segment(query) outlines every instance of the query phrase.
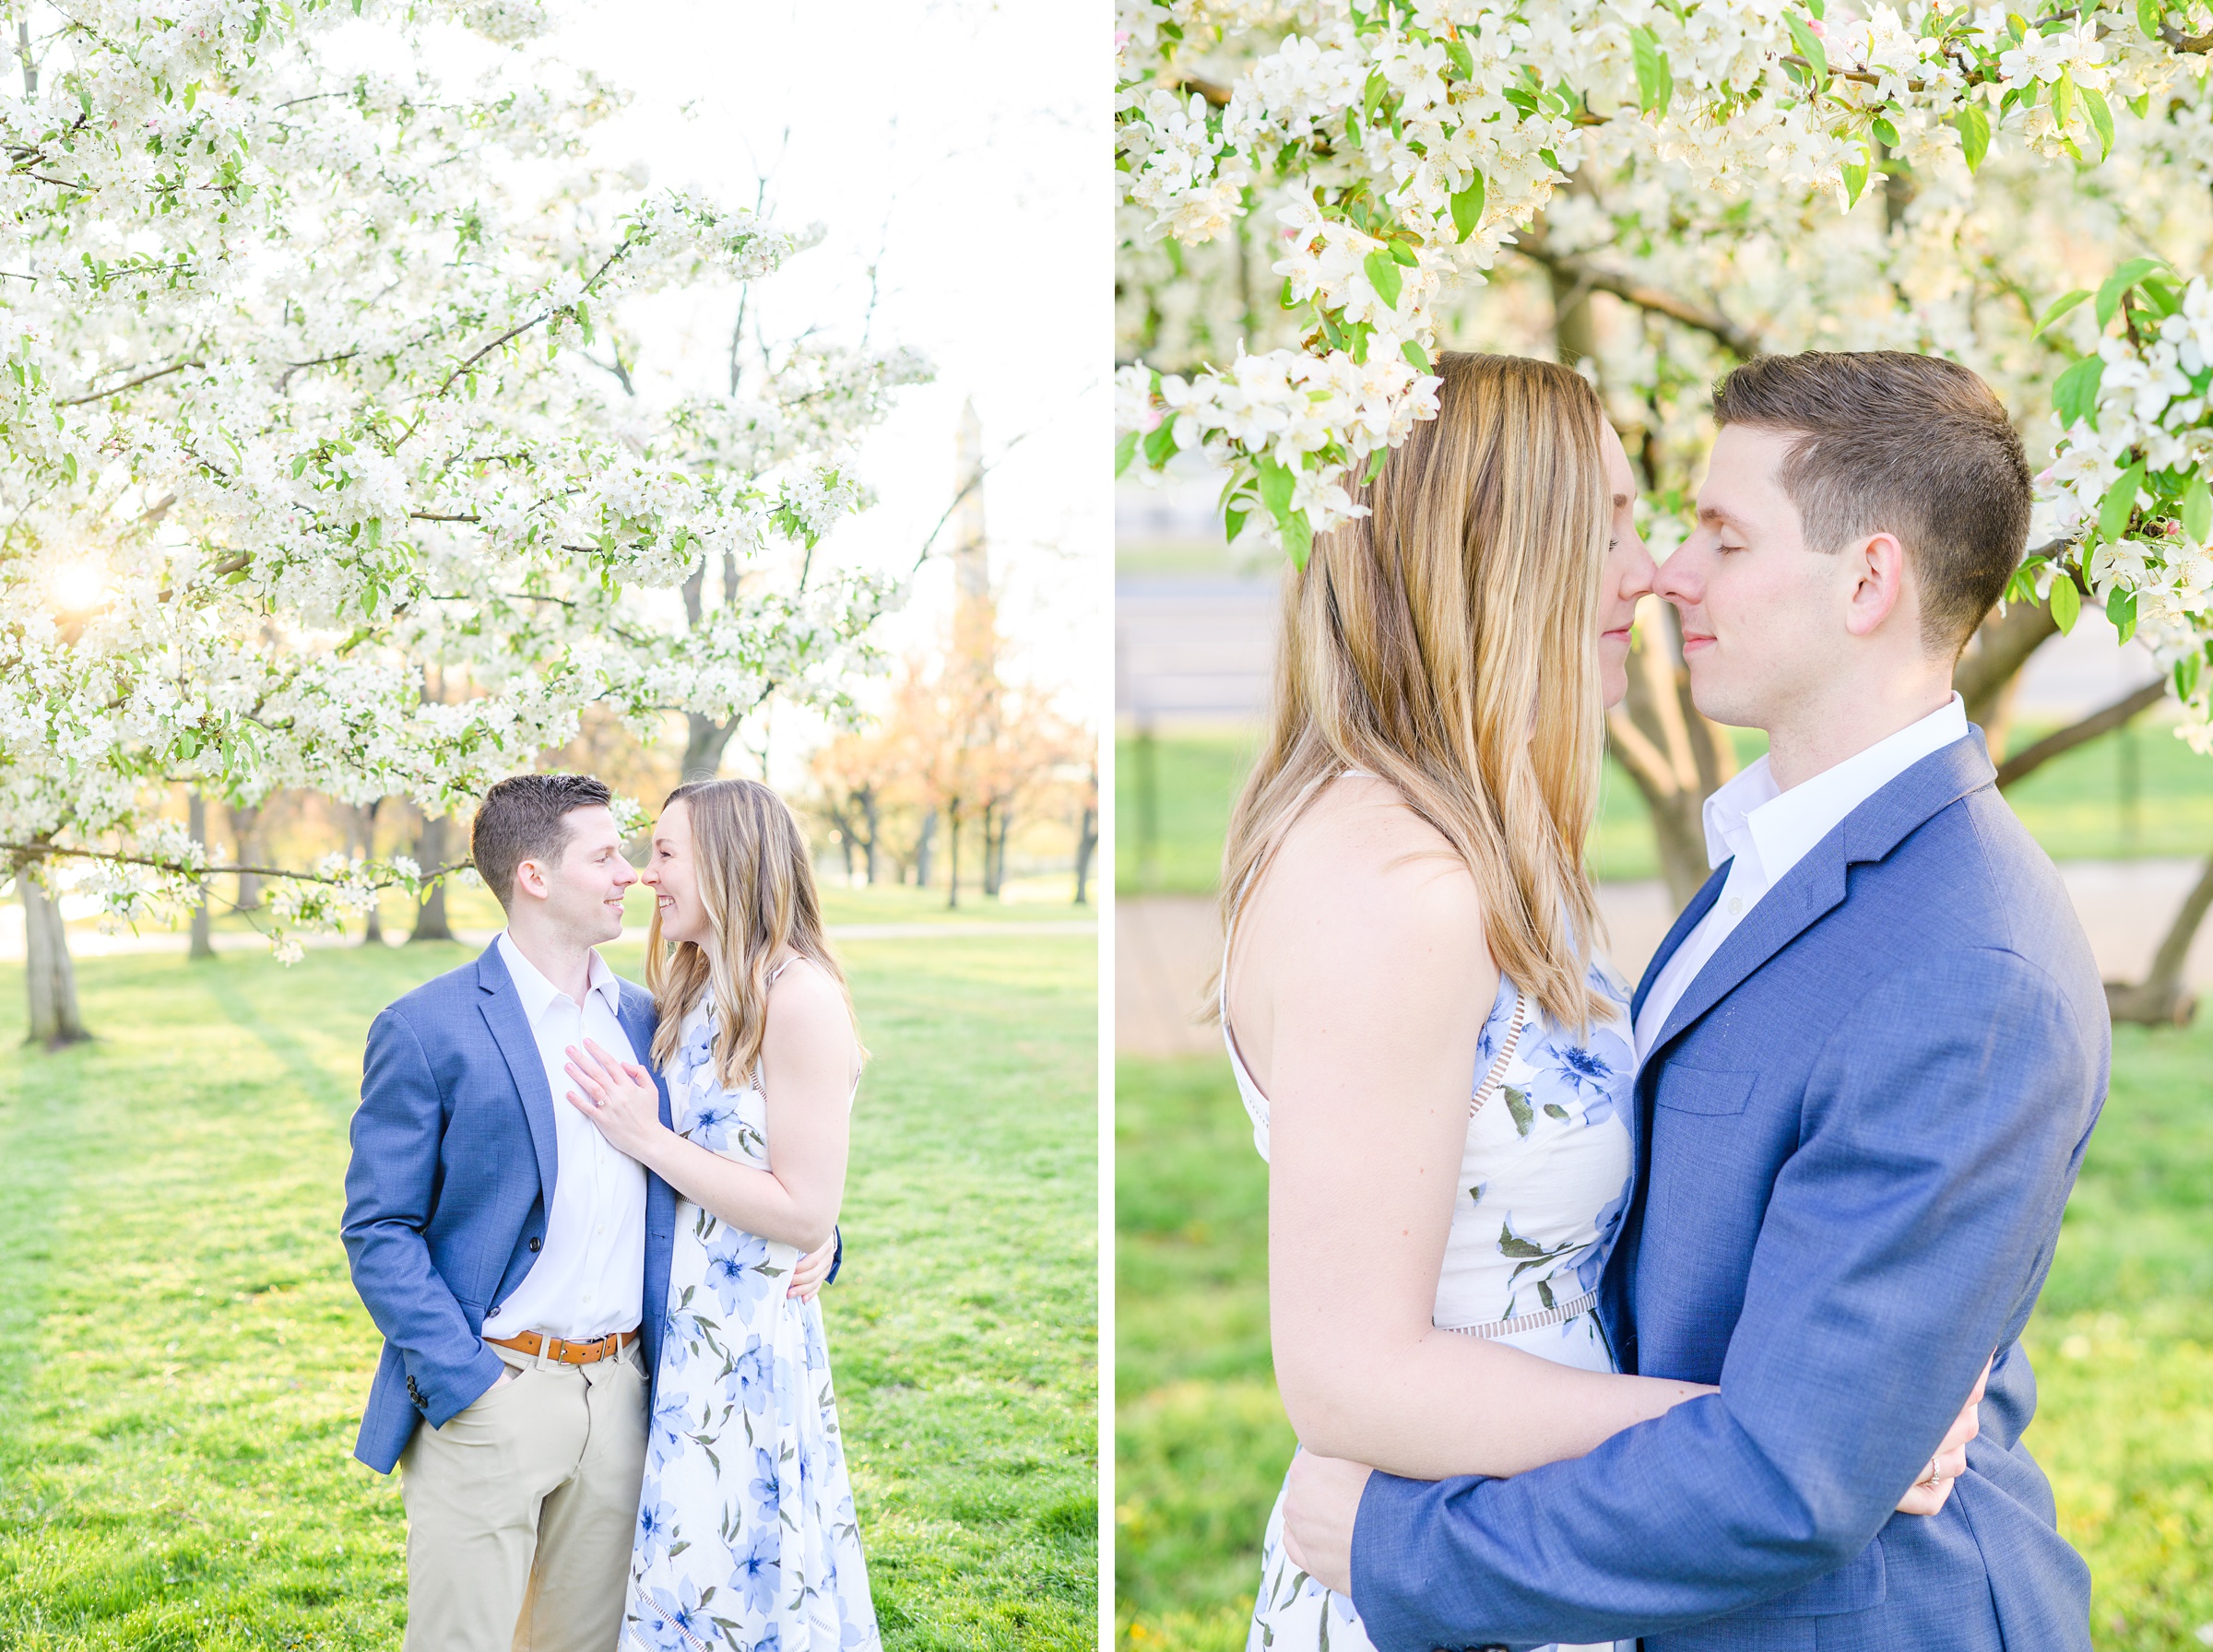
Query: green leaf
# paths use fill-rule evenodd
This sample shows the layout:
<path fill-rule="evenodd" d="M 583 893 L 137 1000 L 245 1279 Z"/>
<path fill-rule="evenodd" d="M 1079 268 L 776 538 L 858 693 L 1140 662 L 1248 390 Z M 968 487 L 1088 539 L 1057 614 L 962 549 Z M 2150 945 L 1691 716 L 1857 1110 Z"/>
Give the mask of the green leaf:
<path fill-rule="evenodd" d="M 1420 261 L 1414 250 L 1403 242 L 1392 241 L 1387 244 L 1387 250 L 1395 262 L 1405 267 L 1417 268 Z"/>
<path fill-rule="evenodd" d="M 1826 83 L 1829 77 L 1824 44 L 1806 23 L 1793 13 L 1786 12 L 1784 19 L 1797 51 L 1812 65 L 1817 84 Z"/>
<path fill-rule="evenodd" d="M 2053 85 L 2052 97 L 2054 120 L 2064 129 L 2070 123 L 2076 88 L 2070 69 L 2064 69 L 2058 78 Z"/>
<path fill-rule="evenodd" d="M 1135 455 L 1140 439 L 1140 431 L 1132 430 L 1122 433 L 1116 442 L 1114 474 L 1118 477 L 1126 471 Z"/>
<path fill-rule="evenodd" d="M 2137 285 L 2147 277 L 2168 266 L 2163 259 L 2153 257 L 2139 257 L 2124 263 L 2111 274 L 2098 290 L 2096 303 L 2097 321 L 2101 332 L 2110 323 L 2119 308 L 2124 295 Z"/>
<path fill-rule="evenodd" d="M 1501 1093 L 1519 1135 L 1524 1139 L 1528 1136 L 1533 1123 L 1534 1113 L 1528 1093 L 1511 1085 L 1501 1086 Z M 1502 1250 L 1505 1238 L 1502 1234 Z M 1518 1254 L 1508 1250 L 1509 1255 Z"/>
<path fill-rule="evenodd" d="M 2195 690 L 2200 677 L 2204 655 L 2199 653 L 2191 653 L 2178 661 L 2172 670 L 2178 697 L 2186 702 Z"/>
<path fill-rule="evenodd" d="M 2102 357 L 2094 354 L 2080 360 L 2060 375 L 2053 387 L 2053 407 L 2064 429 L 2087 421 L 2093 430 L 2097 428 L 2095 411 L 2099 387 L 2105 363 Z"/>
<path fill-rule="evenodd" d="M 2092 296 L 2090 289 L 2079 289 L 2066 293 L 2057 300 L 2046 310 L 2030 335 L 2031 339 L 2041 336 L 2054 323 Z"/>
<path fill-rule="evenodd" d="M 1234 543 L 1243 529 L 1250 514 L 1248 511 L 1231 506 L 1225 511 L 1225 537 L 1227 542 Z"/>
<path fill-rule="evenodd" d="M 2160 0 L 2136 0 L 2136 13 L 2140 28 L 2148 38 L 2154 41 L 2160 40 L 2160 25 L 2163 20 L 2164 6 Z"/>
<path fill-rule="evenodd" d="M 2081 605 L 2080 592 L 2066 571 L 2061 570 L 2055 575 L 2050 593 L 2049 605 L 2053 618 L 2063 634 L 2069 633 L 2079 616 Z"/>
<path fill-rule="evenodd" d="M 1426 373 L 1431 371 L 1430 361 L 1426 353 L 1415 340 L 1406 340 L 1402 347 L 1402 351 L 1406 360 L 1420 372 Z"/>
<path fill-rule="evenodd" d="M 1378 251 L 1367 254 L 1363 261 L 1363 267 L 1373 288 L 1387 306 L 1396 309 L 1403 288 L 1399 265 L 1387 252 Z"/>
<path fill-rule="evenodd" d="M 2126 644 L 2133 637 L 2136 621 L 2136 597 L 2135 592 L 2116 589 L 2105 600 L 2105 611 L 2108 620 L 2116 628 L 2121 643 Z"/>
<path fill-rule="evenodd" d="M 1376 449 L 1372 455 L 1364 480 L 1364 485 L 1372 485 L 1380 476 L 1388 461 L 1391 450 L 1387 447 Z"/>
<path fill-rule="evenodd" d="M 2108 544 L 2117 540 L 2125 533 L 2136 510 L 2137 494 L 2145 476 L 2145 465 L 2139 461 L 2126 469 L 2109 489 L 2101 501 L 2098 519 L 2099 534 Z"/>
<path fill-rule="evenodd" d="M 1296 478 L 1291 470 L 1272 457 L 1262 457 L 1257 462 L 1258 489 L 1261 502 L 1280 526 L 1285 524 L 1290 513 L 1290 505 L 1296 485 Z"/>
<path fill-rule="evenodd" d="M 1982 164 L 1982 157 L 1990 154 L 1990 117 L 1980 104 L 1959 104 L 1958 115 L 1952 115 L 1952 128 L 1959 133 L 1959 151 L 1968 161 L 1968 171 L 1972 172 Z"/>
<path fill-rule="evenodd" d="M 1473 78 L 1475 71 L 1472 52 L 1463 41 L 1456 40 L 1447 43 L 1446 50 L 1448 60 L 1457 72 L 1458 78 L 1464 81 Z"/>
<path fill-rule="evenodd" d="M 2175 313 L 2182 308 L 2182 294 L 2172 282 L 2154 276 L 2146 278 L 2139 289 L 2140 293 L 2162 317 Z"/>
<path fill-rule="evenodd" d="M 1450 211 L 1458 240 L 1464 242 L 1480 224 L 1485 199 L 1485 183 L 1482 172 L 1475 171 L 1468 187 L 1450 196 Z"/>
<path fill-rule="evenodd" d="M 2204 547 L 2213 536 L 2213 489 L 2202 473 L 2193 476 L 2181 499 L 2181 519 L 2185 532 L 2193 541 Z"/>
<path fill-rule="evenodd" d="M 1177 452 L 1177 443 L 1174 431 L 1175 420 L 1173 417 L 1164 417 L 1159 425 L 1143 438 L 1142 450 L 1149 465 L 1155 470 L 1166 466 Z"/>
<path fill-rule="evenodd" d="M 2085 88 L 2078 94 L 2093 128 L 2098 134 L 2101 144 L 2101 161 L 2111 155 L 2115 140 L 2114 122 L 2109 103 L 2101 90 Z"/>
<path fill-rule="evenodd" d="M 1313 530 L 1304 512 L 1294 512 L 1281 524 L 1281 533 L 1287 551 L 1296 569 L 1303 572 L 1309 560 Z"/>
<path fill-rule="evenodd" d="M 1375 119 L 1376 110 L 1389 92 L 1390 83 L 1379 68 L 1371 73 L 1365 86 L 1361 110 L 1364 119 L 1372 124 Z"/>
<path fill-rule="evenodd" d="M 1651 113 L 1664 112 L 1673 98 L 1672 66 L 1653 30 L 1648 26 L 1639 25 L 1630 30 L 1634 68 L 1639 89 L 1639 105 L 1641 112 Z"/>
<path fill-rule="evenodd" d="M 1869 163 L 1840 163 L 1840 171 L 1847 190 L 1847 210 L 1855 204 L 1863 194 L 1869 180 L 1871 169 Z"/>
<path fill-rule="evenodd" d="M 1888 119 L 1878 116 L 1871 122 L 1871 129 L 1876 136 L 1890 149 L 1894 150 L 1899 146 L 1899 138 L 1896 129 Z"/>

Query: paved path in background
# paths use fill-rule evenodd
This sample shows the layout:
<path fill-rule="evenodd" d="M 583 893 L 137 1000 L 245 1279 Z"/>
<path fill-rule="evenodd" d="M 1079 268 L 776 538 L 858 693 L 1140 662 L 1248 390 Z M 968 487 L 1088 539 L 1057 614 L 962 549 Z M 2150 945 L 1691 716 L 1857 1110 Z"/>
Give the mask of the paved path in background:
<path fill-rule="evenodd" d="M 1198 1016 L 1221 950 L 1217 910 L 1213 897 L 1124 898 L 1118 903 L 1116 937 L 1117 1047 L 1121 1053 L 1140 1056 L 1214 1055 L 1222 1049 L 1218 1028 Z M 2109 979 L 2139 980 L 2162 934 L 2202 867 L 2195 860 L 2158 859 L 2118 863 L 2077 862 L 2059 867 L 2089 938 L 2101 974 Z M 1675 914 L 1663 885 L 1655 881 L 1601 885 L 1599 893 L 1617 966 L 1634 981 L 1662 940 Z M 2201 927 L 2188 960 L 2188 979 L 2201 990 L 2213 990 L 2213 919 Z"/>
<path fill-rule="evenodd" d="M 825 929 L 832 941 L 1042 935 L 1067 936 L 1097 935 L 1096 919 L 1062 920 L 957 920 L 830 925 Z M 127 929 L 112 936 L 72 929 L 68 944 L 73 959 L 124 954 L 188 951 L 187 932 L 160 930 L 133 936 Z M 0 962 L 21 962 L 25 956 L 23 915 L 20 907 L 0 910 Z M 225 929 L 210 938 L 218 952 L 266 951 L 267 940 L 257 934 Z M 299 935 L 302 946 L 311 950 L 361 945 L 358 936 Z M 479 948 L 489 945 L 498 931 L 466 929 L 455 932 L 458 943 Z M 625 926 L 620 941 L 643 943 L 648 932 L 645 926 Z M 405 939 L 396 931 L 393 945 Z"/>

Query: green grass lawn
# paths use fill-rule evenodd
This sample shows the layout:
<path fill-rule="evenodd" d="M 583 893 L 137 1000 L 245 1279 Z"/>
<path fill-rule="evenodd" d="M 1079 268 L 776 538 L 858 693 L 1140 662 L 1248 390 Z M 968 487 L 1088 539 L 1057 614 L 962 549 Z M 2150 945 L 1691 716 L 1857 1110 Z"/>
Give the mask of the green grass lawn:
<path fill-rule="evenodd" d="M 2053 1271 L 2026 1339 L 2041 1387 L 2039 1414 L 2027 1439 L 2055 1486 L 2063 1530 L 2093 1568 L 2095 1644 L 2112 1652 L 2182 1652 L 2213 1619 L 2213 1015 L 2188 1031 L 2118 1029 L 2112 1092 L 2071 1203 Z M 1223 1062 L 1122 1062 L 1117 1087 L 1118 1336 L 1117 1613 L 1121 1646 L 1156 1652 L 1233 1652 L 1242 1646 L 1257 1579 L 1259 1538 L 1294 1444 L 1272 1386 L 1265 1304 L 1266 1174 Z"/>
<path fill-rule="evenodd" d="M 2007 793 L 2007 800 L 2055 859 L 2125 859 L 2142 856 L 2202 856 L 2213 852 L 2213 762 L 2194 754 L 2161 724 L 2143 719 L 2133 728 L 2093 741 L 2047 764 Z M 1118 892 L 1211 893 L 1216 882 L 1227 815 L 1252 759 L 1257 733 L 1194 732 L 1154 738 L 1149 754 L 1129 735 L 1117 743 Z M 1659 876 L 1648 812 L 1627 775 L 1609 761 L 1603 778 L 1600 813 L 1589 845 L 1592 871 L 1602 879 L 1634 880 Z M 1739 760 L 1747 761 L 1766 749 L 1757 731 L 1737 731 Z M 2048 729 L 2024 726 L 2012 738 L 2020 750 Z"/>
<path fill-rule="evenodd" d="M 390 997 L 471 955 L 458 945 L 317 953 L 291 971 L 248 954 L 193 965 L 176 954 L 80 961 L 83 1009 L 99 1042 L 52 1056 L 21 1049 L 22 972 L 0 967 L 0 1646 L 12 1649 L 396 1648 L 404 1619 L 403 1516 L 396 1488 L 349 1457 L 378 1339 L 350 1288 L 337 1235 L 347 1134 L 367 1021 Z M 874 1063 L 861 1091 L 846 1217 L 846 1271 L 823 1302 L 871 1578 L 887 1644 L 894 1649 L 1088 1647 L 1096 1638 L 1095 946 L 1083 936 L 867 940 L 845 948 Z M 638 974 L 635 947 L 609 950 L 618 969 Z"/>

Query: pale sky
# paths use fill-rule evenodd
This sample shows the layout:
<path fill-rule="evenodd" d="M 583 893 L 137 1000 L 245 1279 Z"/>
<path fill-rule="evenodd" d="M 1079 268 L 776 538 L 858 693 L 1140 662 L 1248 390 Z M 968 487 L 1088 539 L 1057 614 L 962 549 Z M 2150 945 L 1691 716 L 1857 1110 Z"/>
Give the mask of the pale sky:
<path fill-rule="evenodd" d="M 1105 6 L 1057 0 L 857 0 L 835 7 L 762 1 L 634 0 L 616 9 L 568 0 L 554 47 L 638 93 L 634 106 L 602 130 L 602 159 L 647 163 L 654 186 L 694 187 L 747 206 L 765 172 L 770 217 L 794 229 L 820 219 L 829 235 L 753 291 L 773 339 L 812 325 L 840 342 L 858 343 L 873 261 L 879 285 L 870 342 L 917 347 L 937 364 L 937 383 L 904 392 L 900 409 L 860 454 L 882 502 L 828 542 L 838 557 L 905 568 L 952 497 L 954 425 L 964 397 L 976 401 L 988 460 L 987 524 L 1003 622 L 1018 650 L 1011 674 L 1059 688 L 1065 711 L 1097 723 L 1110 688 L 1111 184 L 1098 154 L 1108 122 L 1110 19 Z M 721 368 L 733 309 L 724 295 L 680 314 L 655 309 L 656 330 Z M 885 637 L 900 649 L 929 641 L 950 606 L 950 571 L 933 562 Z"/>

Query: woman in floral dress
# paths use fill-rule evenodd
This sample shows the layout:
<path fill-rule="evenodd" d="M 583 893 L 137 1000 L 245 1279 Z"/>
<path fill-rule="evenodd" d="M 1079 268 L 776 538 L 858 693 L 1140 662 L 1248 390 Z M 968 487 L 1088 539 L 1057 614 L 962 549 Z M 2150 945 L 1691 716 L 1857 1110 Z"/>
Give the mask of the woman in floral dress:
<path fill-rule="evenodd" d="M 863 1055 L 842 976 L 826 949 L 805 838 L 780 797 L 752 781 L 717 781 L 674 791 L 657 824 L 643 880 L 657 896 L 647 967 L 660 1018 L 651 1056 L 667 1080 L 673 1129 L 661 1126 L 652 1076 L 590 1045 L 570 1052 L 571 1096 L 616 1146 L 669 1182 L 680 1197 L 623 1646 L 662 1652 L 874 1652 L 879 1645 L 817 1302 L 787 1293 L 794 1266 L 831 1237 L 843 1193 L 850 1107 Z"/>
<path fill-rule="evenodd" d="M 1596 1315 L 1597 1285 L 1633 1193 L 1628 994 L 1593 954 L 1597 909 L 1581 855 L 1595 809 L 1604 707 L 1623 699 L 1635 608 L 1654 572 L 1633 523 L 1637 482 L 1594 391 L 1572 371 L 1549 362 L 1444 353 L 1437 409 L 1358 490 L 1359 515 L 1320 539 L 1288 584 L 1272 728 L 1235 812 L 1226 850 L 1221 1015 L 1233 1072 L 1270 1170 L 1270 1301 L 1275 1379 L 1303 1449 L 1414 1479 L 1509 1475 L 1589 1452 L 1610 1435 L 1710 1389 L 1616 1372 Z M 1361 1652 L 1369 1643 L 1351 1600 L 1310 1576 L 1284 1540 L 1281 1497 L 1266 1529 L 1248 1652 Z M 1964 1459 L 1949 1449 L 1904 1504 L 1909 1513 L 1935 1513 Z"/>

